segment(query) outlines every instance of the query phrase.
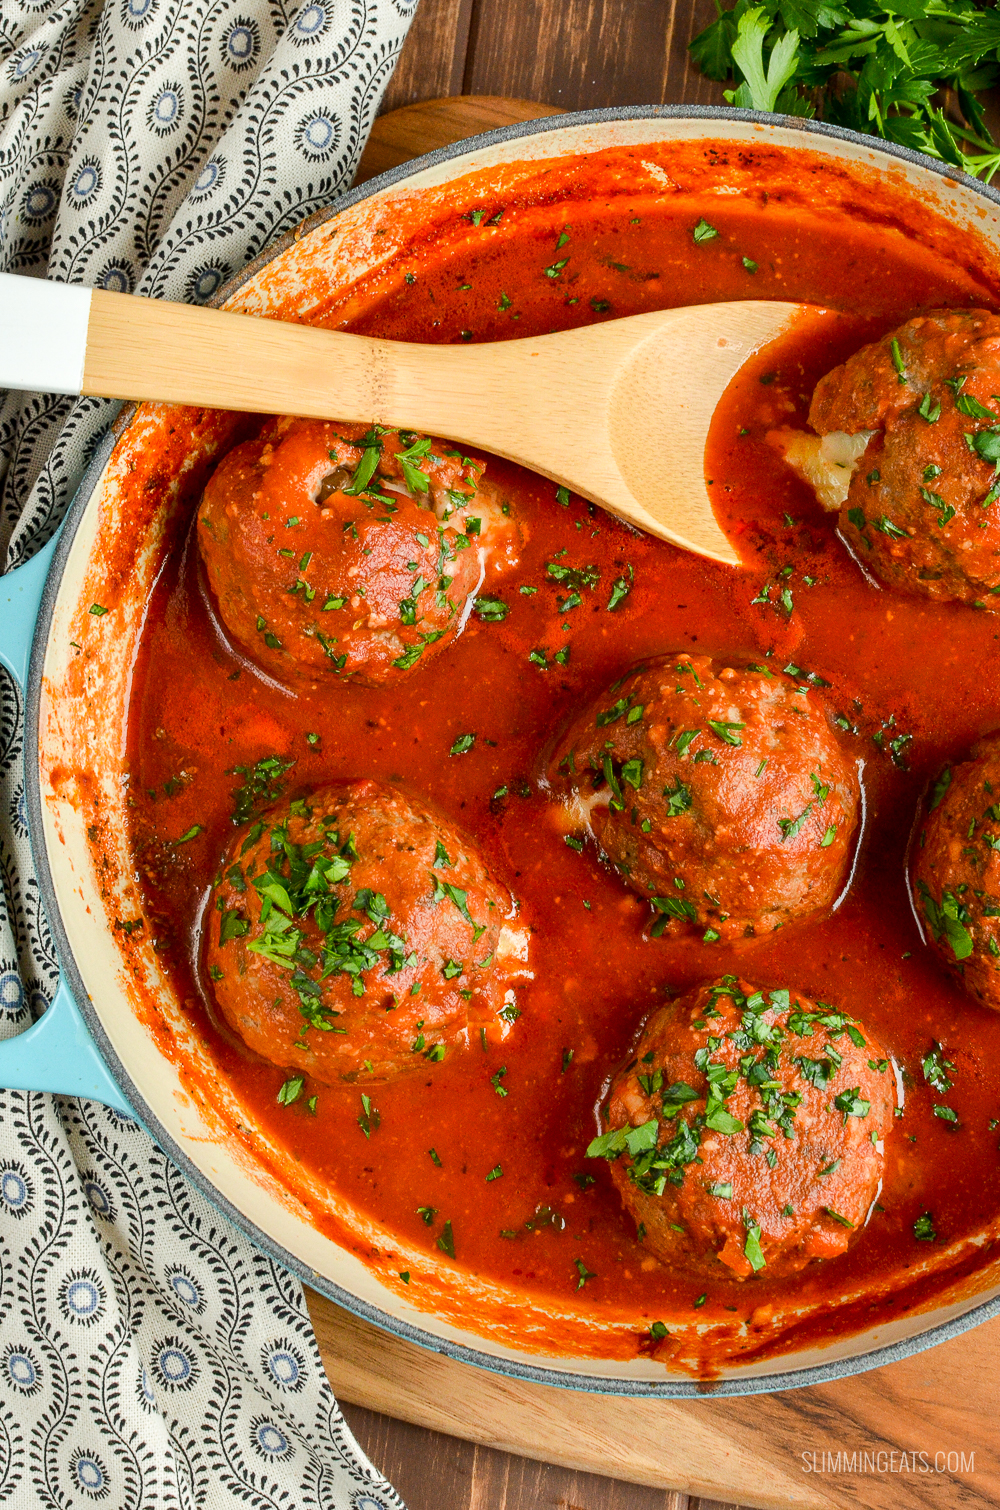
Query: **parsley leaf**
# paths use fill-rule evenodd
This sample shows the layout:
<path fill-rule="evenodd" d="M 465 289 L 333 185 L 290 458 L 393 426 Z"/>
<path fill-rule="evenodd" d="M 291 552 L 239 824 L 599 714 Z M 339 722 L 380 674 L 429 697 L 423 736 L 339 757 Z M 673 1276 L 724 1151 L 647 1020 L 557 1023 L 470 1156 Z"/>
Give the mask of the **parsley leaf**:
<path fill-rule="evenodd" d="M 989 182 L 1000 168 L 1000 150 L 992 138 L 977 92 L 994 84 L 1000 35 L 1000 14 L 995 7 L 980 7 L 969 0 L 906 0 L 898 6 L 888 0 L 773 0 L 750 7 L 743 0 L 724 11 L 689 44 L 693 60 L 707 77 L 720 81 L 732 78 L 735 87 L 725 92 L 727 102 L 738 107 L 814 117 L 923 152 Z M 940 416 L 940 405 L 926 394 L 918 413 L 931 424 Z M 950 89 L 958 110 L 946 116 L 939 96 L 941 90 Z"/>

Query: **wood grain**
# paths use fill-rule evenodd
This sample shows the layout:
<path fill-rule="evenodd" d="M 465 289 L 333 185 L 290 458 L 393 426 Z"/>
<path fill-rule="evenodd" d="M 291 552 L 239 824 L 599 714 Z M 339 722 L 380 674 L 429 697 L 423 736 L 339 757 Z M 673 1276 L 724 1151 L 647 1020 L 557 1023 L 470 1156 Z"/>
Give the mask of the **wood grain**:
<path fill-rule="evenodd" d="M 462 93 L 473 0 L 419 0 L 413 22 L 381 104 L 381 113 L 385 114 L 417 101 Z"/>
<path fill-rule="evenodd" d="M 826 1385 L 740 1399 L 655 1401 L 588 1395 L 502 1378 L 381 1333 L 318 1296 L 307 1292 L 322 1356 L 337 1398 L 500 1451 L 543 1459 L 569 1469 L 702 1497 L 702 1502 L 732 1501 L 761 1510 L 848 1510 L 914 1510 L 944 1505 L 983 1510 L 1000 1504 L 1000 1459 L 996 1449 L 995 1360 L 1000 1342 L 1000 1320 L 898 1364 Z M 415 1499 L 410 1510 L 429 1510 L 434 1501 Z M 511 1503 L 526 1510 L 537 1502 L 529 1498 Z M 965 1454 L 965 1463 L 948 1461 L 948 1454 Z"/>
<path fill-rule="evenodd" d="M 695 1510 L 687 1496 L 674 1492 L 639 1487 L 592 1474 L 542 1464 L 398 1422 L 361 1407 L 346 1405 L 343 1412 L 359 1444 L 390 1478 L 411 1510 L 447 1505 L 447 1510 L 558 1510 L 670 1510 Z M 719 1505 L 714 1510 L 734 1510 Z"/>
<path fill-rule="evenodd" d="M 358 184 L 413 158 L 486 131 L 527 120 L 561 114 L 559 109 L 529 101 L 490 96 L 469 96 L 456 99 L 431 99 L 407 106 L 386 117 L 376 119 L 354 181 Z"/>
<path fill-rule="evenodd" d="M 545 101 L 568 110 L 669 102 L 721 103 L 721 87 L 703 78 L 688 62 L 687 44 L 716 14 L 712 0 L 553 0 L 518 0 L 514 4 L 477 0 L 472 11 L 463 93 L 487 92 Z M 531 45 L 518 41 L 527 35 Z"/>
<path fill-rule="evenodd" d="M 472 1440 L 484 1446 L 654 1488 L 726 1498 L 737 1485 L 754 1482 L 757 1497 L 750 1502 L 771 1510 L 824 1510 L 831 1502 L 791 1465 L 787 1469 L 761 1452 L 751 1431 L 744 1442 L 732 1439 L 726 1413 L 700 1402 L 650 1401 L 592 1395 L 523 1382 L 474 1368 L 373 1329 L 311 1292 L 308 1301 L 326 1370 L 337 1398 L 398 1416 L 411 1423 Z"/>

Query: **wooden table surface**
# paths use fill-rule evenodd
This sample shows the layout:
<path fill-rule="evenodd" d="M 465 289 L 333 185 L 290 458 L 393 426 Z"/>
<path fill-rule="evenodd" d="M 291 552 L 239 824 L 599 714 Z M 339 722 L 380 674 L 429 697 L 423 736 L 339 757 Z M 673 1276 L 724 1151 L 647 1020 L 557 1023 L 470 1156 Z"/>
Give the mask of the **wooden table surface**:
<path fill-rule="evenodd" d="M 733 1486 L 748 1507 L 764 1505 L 941 1506 L 986 1507 L 1000 1502 L 1000 1473 L 992 1446 L 995 1412 L 992 1362 L 1000 1342 L 1000 1321 L 944 1347 L 855 1381 L 747 1400 L 663 1403 L 658 1431 L 668 1433 L 672 1477 L 660 1481 L 703 1489 L 713 1452 L 720 1458 L 719 1482 Z M 435 101 L 446 96 L 489 96 L 466 102 L 470 121 L 463 134 L 550 112 L 531 105 L 566 111 L 612 105 L 659 103 L 721 103 L 721 87 L 702 78 L 688 63 L 687 43 L 715 14 L 713 0 L 422 0 L 384 101 L 383 114 L 416 105 L 391 123 L 377 123 L 358 177 L 363 179 L 453 138 Z M 531 1421 L 546 1410 L 546 1394 L 563 1403 L 566 1395 L 537 1386 L 523 1386 L 504 1430 L 484 1418 L 472 1443 L 412 1421 L 463 1428 L 461 1417 L 452 1420 L 438 1393 L 455 1382 L 436 1371 L 459 1368 L 368 1330 L 317 1296 L 309 1296 L 327 1369 L 359 1444 L 397 1486 L 410 1510 L 739 1510 L 738 1506 L 677 1489 L 650 1487 L 515 1455 L 538 1450 Z M 891 1452 L 977 1451 L 974 1465 L 937 1474 L 890 1467 L 867 1474 L 813 1477 L 804 1472 L 802 1452 L 841 1449 Z M 602 1445 L 599 1432 L 586 1451 L 564 1450 L 555 1437 L 547 1455 L 618 1472 L 611 1425 Z M 551 1413 L 560 1430 L 586 1434 L 589 1422 L 585 1396 L 556 1406 Z M 469 1387 L 489 1412 L 491 1388 L 500 1411 L 503 1386 L 469 1369 Z M 771 1448 L 766 1474 L 755 1472 L 750 1448 L 765 1416 Z M 399 1376 L 409 1370 L 408 1422 L 395 1419 L 373 1407 L 397 1405 Z M 699 1467 L 685 1471 L 685 1434 Z M 617 1419 L 608 1404 L 604 1422 Z"/>

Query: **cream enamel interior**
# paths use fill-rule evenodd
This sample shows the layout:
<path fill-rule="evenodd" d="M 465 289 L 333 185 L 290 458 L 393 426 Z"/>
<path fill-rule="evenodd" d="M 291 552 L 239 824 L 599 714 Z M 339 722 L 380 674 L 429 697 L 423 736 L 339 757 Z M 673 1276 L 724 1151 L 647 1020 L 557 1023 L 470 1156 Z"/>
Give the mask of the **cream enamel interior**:
<path fill-rule="evenodd" d="M 148 942 L 134 957 L 127 955 L 112 924 L 138 911 L 138 897 L 124 878 L 130 874 L 123 769 L 127 704 L 146 595 L 158 569 L 170 503 L 169 497 L 127 551 L 133 562 L 107 615 L 97 619 L 87 613 L 106 574 L 110 541 L 134 540 L 135 526 L 123 510 L 120 483 L 129 448 L 154 441 L 165 413 L 147 405 L 134 419 L 89 498 L 69 550 L 47 641 L 39 718 L 44 839 L 61 917 L 81 978 L 114 1051 L 153 1118 L 223 1199 L 307 1272 L 382 1313 L 387 1324 L 417 1327 L 427 1339 L 467 1348 L 502 1367 L 505 1361 L 614 1387 L 665 1383 L 664 1365 L 645 1359 L 623 1361 L 600 1356 L 600 1335 L 593 1335 L 591 1356 L 553 1356 L 537 1349 L 543 1318 L 511 1291 L 507 1340 L 458 1326 L 446 1317 L 456 1296 L 474 1303 L 483 1283 L 393 1244 L 396 1253 L 430 1281 L 423 1293 L 439 1296 L 438 1310 L 422 1309 L 381 1279 L 365 1261 L 318 1231 L 309 1219 L 308 1204 L 337 1213 L 337 1199 L 317 1189 L 304 1201 L 291 1196 L 247 1146 L 227 1131 L 222 1111 L 239 1120 L 234 1092 L 220 1085 L 216 1107 L 204 1103 L 152 1037 L 141 1017 L 142 989 L 153 993 L 162 1019 L 193 1063 L 203 1054 Z M 994 247 L 1000 246 L 1000 211 L 992 202 L 915 164 L 845 141 L 749 121 L 651 118 L 574 125 L 488 145 L 428 168 L 361 201 L 331 220 L 313 226 L 241 285 L 228 306 L 265 316 L 287 306 L 288 290 L 297 290 L 294 315 L 307 320 L 323 294 L 349 283 L 392 255 L 395 209 L 416 197 L 429 215 L 437 204 L 452 203 L 464 177 L 499 170 L 536 176 L 550 157 L 660 141 L 717 139 L 807 148 L 842 164 L 881 174 Z M 851 1359 L 929 1331 L 1000 1293 L 1000 1266 L 943 1292 L 937 1305 L 829 1345 L 723 1371 L 724 1378 L 764 1378 Z M 97 792 L 115 851 L 110 890 L 88 842 L 86 807 Z M 370 1225 L 362 1236 L 377 1249 L 381 1234 Z"/>

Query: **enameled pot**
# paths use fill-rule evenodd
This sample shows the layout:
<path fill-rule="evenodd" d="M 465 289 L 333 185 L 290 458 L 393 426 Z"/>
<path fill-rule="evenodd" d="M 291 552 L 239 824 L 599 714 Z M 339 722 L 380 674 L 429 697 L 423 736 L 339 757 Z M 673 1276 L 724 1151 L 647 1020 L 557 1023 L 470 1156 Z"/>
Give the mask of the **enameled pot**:
<path fill-rule="evenodd" d="M 444 1274 L 430 1310 L 395 1292 L 356 1254 L 322 1233 L 274 1174 L 264 1146 L 233 1134 L 239 1108 L 225 1085 L 210 1102 L 178 1065 L 205 1060 L 150 944 L 131 940 L 114 921 L 133 916 L 138 904 L 127 840 L 124 734 L 130 680 L 146 602 L 194 463 L 208 465 L 226 442 L 225 422 L 208 422 L 176 444 L 175 411 L 150 405 L 125 411 L 89 469 L 58 536 L 30 563 L 0 581 L 0 657 L 19 690 L 3 677 L 4 722 L 14 719 L 23 694 L 27 723 L 26 788 L 35 864 L 64 976 L 54 1003 L 32 1030 L 0 1045 L 0 1084 L 93 1097 L 142 1122 L 180 1167 L 250 1238 L 331 1298 L 380 1326 L 439 1351 L 514 1376 L 593 1391 L 671 1397 L 704 1393 L 705 1385 L 650 1358 L 602 1358 L 597 1332 L 587 1356 L 562 1356 L 548 1347 L 538 1306 L 510 1294 L 507 1325 L 486 1336 L 459 1318 L 456 1300 L 464 1285 L 464 1315 L 475 1314 L 474 1282 Z M 596 112 L 545 119 L 487 134 L 406 165 L 357 189 L 257 260 L 216 301 L 260 316 L 310 321 L 332 294 L 385 261 L 408 225 L 433 225 L 436 212 L 470 209 L 491 181 L 530 185 L 558 159 L 617 150 L 674 142 L 713 141 L 722 147 L 715 193 L 759 192 L 744 164 L 734 179 L 732 165 L 769 145 L 812 154 L 822 168 L 813 178 L 835 213 L 850 214 L 851 198 L 877 204 L 880 193 L 912 208 L 911 226 L 948 227 L 988 265 L 1000 252 L 1000 194 L 910 151 L 813 123 L 735 111 L 669 107 Z M 935 1300 L 906 1315 L 830 1343 L 728 1368 L 710 1385 L 714 1394 L 744 1394 L 815 1383 L 878 1366 L 955 1335 L 1000 1311 L 1000 1261 L 955 1282 L 944 1273 Z M 156 481 L 143 508 L 126 507 L 128 472 L 144 457 L 157 457 Z M 99 641 L 80 635 L 99 587 L 108 608 Z M 94 851 L 92 814 L 102 812 L 103 853 Z M 379 1231 L 360 1218 L 355 1229 L 376 1245 Z M 339 1197 L 316 1191 L 315 1201 L 333 1210 Z"/>

